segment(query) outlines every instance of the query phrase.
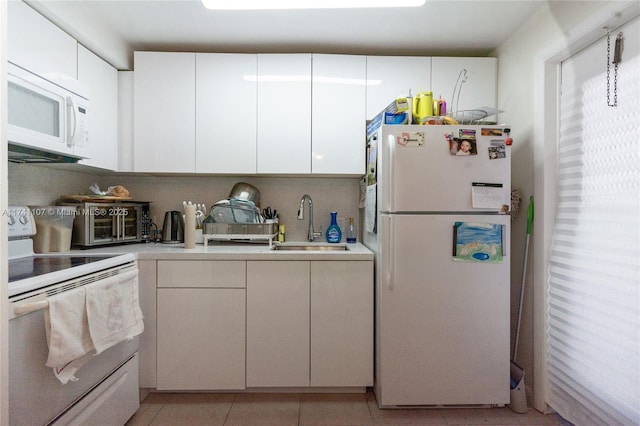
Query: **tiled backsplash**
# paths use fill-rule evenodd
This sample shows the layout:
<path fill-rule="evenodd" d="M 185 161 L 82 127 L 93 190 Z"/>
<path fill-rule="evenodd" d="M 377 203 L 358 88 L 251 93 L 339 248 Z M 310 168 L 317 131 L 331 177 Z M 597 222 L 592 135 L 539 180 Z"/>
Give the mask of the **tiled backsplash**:
<path fill-rule="evenodd" d="M 68 166 L 55 166 L 16 164 L 10 163 L 8 171 L 9 204 L 40 205 L 51 205 L 62 195 L 88 194 L 90 184 L 97 183 L 103 191 L 109 186 L 119 184 L 126 187 L 134 200 L 151 202 L 151 212 L 154 222 L 161 228 L 165 210 L 182 210 L 182 200 L 197 203 L 204 203 L 210 208 L 213 203 L 226 198 L 235 183 L 241 181 L 257 186 L 261 193 L 261 206 L 279 210 L 280 222 L 286 225 L 287 241 L 303 241 L 307 234 L 308 207 L 305 205 L 305 221 L 297 221 L 297 211 L 301 196 L 307 193 L 312 197 L 314 205 L 314 225 L 317 230 L 325 231 L 330 222 L 330 211 L 337 211 L 341 226 L 348 217 L 354 217 L 356 224 L 359 220 L 360 179 L 356 178 L 224 176 L 164 176 L 103 174 L 67 170 Z"/>

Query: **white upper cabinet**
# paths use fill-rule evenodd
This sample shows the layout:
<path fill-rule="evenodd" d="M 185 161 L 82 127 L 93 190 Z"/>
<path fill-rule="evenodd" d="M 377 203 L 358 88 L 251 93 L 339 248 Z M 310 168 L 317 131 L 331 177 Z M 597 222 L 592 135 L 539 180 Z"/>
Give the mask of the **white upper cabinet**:
<path fill-rule="evenodd" d="M 63 79 L 77 79 L 77 41 L 26 4 L 21 1 L 8 1 L 8 60 L 30 71 L 50 80 Z"/>
<path fill-rule="evenodd" d="M 379 56 L 367 56 L 367 63 L 366 119 L 372 119 L 382 111 L 397 98 L 409 94 L 409 88 L 414 96 L 420 91 L 429 91 L 431 87 L 431 57 Z"/>
<path fill-rule="evenodd" d="M 366 124 L 365 110 L 366 88 L 366 56 L 313 54 L 312 61 L 312 162 L 311 170 L 313 174 L 365 174 L 365 152 Z"/>
<path fill-rule="evenodd" d="M 195 53 L 135 52 L 134 61 L 135 72 L 134 79 L 134 172 L 143 172 L 193 173 L 195 169 L 195 109 L 196 105 L 195 94 Z"/>
<path fill-rule="evenodd" d="M 197 53 L 196 58 L 195 84 L 196 114 L 195 126 L 196 130 L 196 163 L 195 172 L 200 173 L 240 173 L 251 174 L 256 173 L 256 107 L 257 85 L 255 77 L 257 70 L 257 58 L 255 54 L 235 54 Z"/>
<path fill-rule="evenodd" d="M 462 111 L 467 111 L 464 118 L 469 119 L 480 118 L 472 110 L 484 106 L 496 108 L 497 102 L 497 58 L 443 57 L 432 57 L 432 77 L 431 86 L 434 100 L 441 96 L 447 103 L 447 115 L 457 116 Z"/>
<path fill-rule="evenodd" d="M 258 92 L 257 101 L 258 121 L 257 144 L 257 173 L 311 173 L 311 54 L 258 54 Z"/>
<path fill-rule="evenodd" d="M 134 119 L 133 115 L 134 103 L 133 99 L 134 85 L 134 71 L 118 71 L 118 171 L 123 172 L 133 172 L 133 160 Z"/>
<path fill-rule="evenodd" d="M 90 159 L 80 161 L 81 164 L 112 170 L 118 170 L 118 73 L 116 69 L 81 45 L 78 45 L 78 79 L 90 89 L 90 106 L 91 112 L 89 136 L 89 143 Z"/>

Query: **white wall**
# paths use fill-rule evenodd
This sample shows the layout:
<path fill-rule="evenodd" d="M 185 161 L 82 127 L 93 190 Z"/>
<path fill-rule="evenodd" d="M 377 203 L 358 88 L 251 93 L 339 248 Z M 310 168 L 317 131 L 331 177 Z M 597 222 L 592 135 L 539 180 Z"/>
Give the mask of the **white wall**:
<path fill-rule="evenodd" d="M 569 2 L 547 1 L 545 5 L 525 23 L 504 43 L 494 53 L 498 58 L 498 108 L 505 111 L 499 121 L 512 124 L 514 141 L 512 151 L 513 158 L 512 185 L 521 189 L 523 194 L 522 213 L 514 222 L 512 238 L 512 306 L 517 307 L 521 284 L 526 222 L 525 210 L 530 196 L 536 191 L 536 217 L 531 244 L 519 347 L 517 362 L 524 368 L 529 403 L 534 402 L 537 409 L 544 410 L 544 377 L 534 370 L 535 364 L 540 370 L 540 353 L 545 347 L 533 347 L 535 339 L 538 346 L 543 343 L 534 333 L 534 326 L 542 321 L 545 314 L 543 304 L 537 305 L 534 313 L 534 300 L 544 289 L 534 294 L 534 286 L 543 286 L 545 282 L 537 278 L 546 276 L 545 264 L 541 261 L 544 256 L 545 243 L 542 232 L 535 232 L 536 226 L 543 227 L 544 206 L 552 204 L 553 194 L 546 194 L 533 186 L 535 182 L 544 182 L 545 162 L 549 173 L 549 153 L 533 141 L 544 139 L 545 135 L 539 134 L 540 126 L 535 121 L 545 107 L 554 110 L 553 105 L 537 105 L 533 99 L 540 99 L 538 91 L 544 84 L 539 71 L 543 67 L 542 58 L 549 55 L 550 49 L 558 52 L 564 47 L 575 48 L 574 42 L 582 37 L 586 22 L 597 21 L 596 17 L 614 13 L 618 4 L 621 9 L 629 2 L 604 1 L 577 1 Z M 512 325 L 515 326 L 517 311 L 512 309 Z M 551 135 L 554 129 L 546 129 Z M 536 333 L 540 335 L 538 326 Z"/>

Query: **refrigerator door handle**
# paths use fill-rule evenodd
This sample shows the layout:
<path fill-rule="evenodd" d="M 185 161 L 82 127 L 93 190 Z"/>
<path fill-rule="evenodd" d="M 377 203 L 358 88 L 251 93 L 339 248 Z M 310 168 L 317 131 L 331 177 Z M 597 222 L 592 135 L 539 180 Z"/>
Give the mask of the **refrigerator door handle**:
<path fill-rule="evenodd" d="M 394 222 L 391 216 L 386 217 L 387 226 L 387 230 L 386 234 L 388 237 L 388 248 L 387 252 L 388 256 L 388 264 L 386 280 L 387 282 L 387 287 L 389 291 L 394 291 L 394 283 L 392 279 L 394 275 L 395 263 L 395 232 L 391 231 Z"/>

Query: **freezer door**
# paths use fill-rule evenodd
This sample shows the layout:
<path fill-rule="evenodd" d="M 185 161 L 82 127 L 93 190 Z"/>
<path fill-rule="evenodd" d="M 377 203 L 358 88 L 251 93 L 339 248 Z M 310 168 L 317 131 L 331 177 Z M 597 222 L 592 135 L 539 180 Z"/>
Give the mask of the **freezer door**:
<path fill-rule="evenodd" d="M 502 127 L 490 126 L 382 126 L 379 135 L 379 182 L 382 186 L 379 207 L 382 212 L 421 211 L 425 212 L 498 211 L 502 204 L 510 204 L 511 179 L 510 170 L 510 147 L 505 145 L 506 134 Z M 497 207 L 487 208 L 474 208 L 472 201 L 472 183 L 491 184 L 502 184 L 502 189 L 498 191 L 502 200 Z M 474 141 L 474 155 L 453 155 L 461 137 Z M 496 192 L 495 187 L 491 187 L 491 192 Z M 492 197 L 496 194 L 488 194 Z"/>
<path fill-rule="evenodd" d="M 510 395 L 509 370 L 510 289 L 509 278 L 509 217 L 494 215 L 451 216 L 429 215 L 381 215 L 382 248 L 380 257 L 381 269 L 376 285 L 378 305 L 377 353 L 378 357 L 376 395 L 380 406 L 421 405 L 508 404 Z M 456 221 L 504 224 L 504 250 L 506 255 L 501 263 L 466 262 L 453 260 L 453 228 Z"/>

